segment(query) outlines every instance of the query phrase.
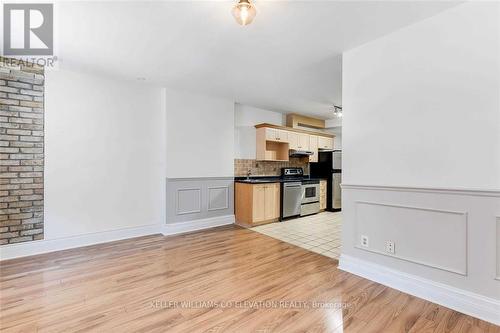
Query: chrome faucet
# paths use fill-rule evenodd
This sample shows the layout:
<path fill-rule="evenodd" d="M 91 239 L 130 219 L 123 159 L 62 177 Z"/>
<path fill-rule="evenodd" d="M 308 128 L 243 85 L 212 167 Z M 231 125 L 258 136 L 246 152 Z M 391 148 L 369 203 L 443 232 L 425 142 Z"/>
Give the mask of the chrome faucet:
<path fill-rule="evenodd" d="M 251 179 L 250 178 L 251 172 L 250 168 L 247 173 L 247 180 Z"/>

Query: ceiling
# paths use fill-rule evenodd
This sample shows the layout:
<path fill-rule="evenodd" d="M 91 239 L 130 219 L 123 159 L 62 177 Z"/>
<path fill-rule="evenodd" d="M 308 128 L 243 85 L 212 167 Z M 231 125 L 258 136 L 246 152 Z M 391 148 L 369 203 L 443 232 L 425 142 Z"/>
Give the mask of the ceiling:
<path fill-rule="evenodd" d="M 342 52 L 438 13 L 457 4 L 456 2 L 436 1 L 381 2 L 375 1 L 256 1 L 257 15 L 252 25 L 244 27 L 237 25 L 231 15 L 231 9 L 235 2 L 213 1 L 89 2 L 57 2 L 56 11 L 56 28 L 57 52 L 63 68 L 76 68 L 130 80 L 146 79 L 142 82 L 232 99 L 237 102 L 283 112 L 297 112 L 329 118 L 332 103 L 341 104 L 341 56 Z"/>

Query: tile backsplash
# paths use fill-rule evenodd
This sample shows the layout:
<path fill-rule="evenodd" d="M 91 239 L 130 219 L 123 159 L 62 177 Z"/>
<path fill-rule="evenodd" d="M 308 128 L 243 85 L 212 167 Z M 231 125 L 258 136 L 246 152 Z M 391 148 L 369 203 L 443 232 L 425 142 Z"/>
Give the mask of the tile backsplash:
<path fill-rule="evenodd" d="M 281 168 L 288 167 L 302 167 L 304 170 L 304 174 L 309 174 L 309 162 L 304 160 L 304 158 L 296 158 L 290 157 L 290 161 L 286 162 L 262 161 L 258 161 L 254 159 L 234 159 L 234 171 L 235 177 L 240 177 L 247 176 L 247 172 L 250 170 L 252 176 L 280 176 Z"/>

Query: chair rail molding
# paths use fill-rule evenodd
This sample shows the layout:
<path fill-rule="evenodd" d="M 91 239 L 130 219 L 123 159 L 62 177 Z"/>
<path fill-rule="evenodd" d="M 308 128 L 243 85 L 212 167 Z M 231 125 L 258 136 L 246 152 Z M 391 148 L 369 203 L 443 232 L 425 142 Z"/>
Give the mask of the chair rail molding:
<path fill-rule="evenodd" d="M 342 189 L 373 190 L 401 191 L 408 192 L 438 193 L 449 194 L 464 195 L 479 196 L 496 197 L 500 197 L 500 189 L 487 189 L 475 188 L 453 187 L 440 187 L 414 186 L 392 185 L 361 184 L 356 184 L 342 183 L 341 186 Z"/>

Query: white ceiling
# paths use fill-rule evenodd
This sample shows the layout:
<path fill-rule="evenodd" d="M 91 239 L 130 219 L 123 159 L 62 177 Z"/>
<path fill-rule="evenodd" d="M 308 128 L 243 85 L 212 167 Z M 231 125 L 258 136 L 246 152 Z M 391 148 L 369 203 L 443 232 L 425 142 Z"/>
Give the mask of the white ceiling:
<path fill-rule="evenodd" d="M 236 24 L 230 12 L 235 1 L 156 2 L 58 2 L 56 8 L 56 38 L 62 67 L 73 67 L 132 80 L 142 77 L 149 83 L 232 99 L 238 102 L 278 111 L 306 113 L 329 118 L 332 103 L 341 104 L 341 56 L 342 52 L 440 12 L 457 4 L 456 2 L 434 1 L 383 2 L 375 1 L 305 1 L 260 1 L 256 3 L 257 15 L 251 26 L 242 27 Z"/>

